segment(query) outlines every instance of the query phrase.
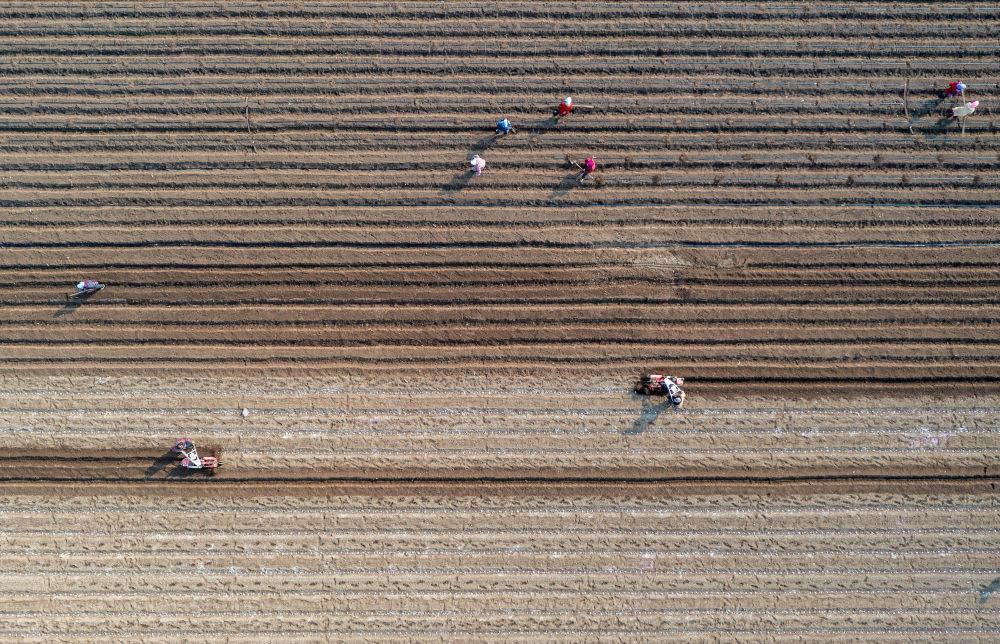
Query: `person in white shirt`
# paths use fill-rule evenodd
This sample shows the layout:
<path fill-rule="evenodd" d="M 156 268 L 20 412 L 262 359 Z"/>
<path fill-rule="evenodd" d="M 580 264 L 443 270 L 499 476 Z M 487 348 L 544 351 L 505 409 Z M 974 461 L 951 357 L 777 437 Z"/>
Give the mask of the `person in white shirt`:
<path fill-rule="evenodd" d="M 964 118 L 974 113 L 979 105 L 979 100 L 975 101 L 967 102 L 961 105 L 952 108 L 952 114 L 953 118 Z"/>
<path fill-rule="evenodd" d="M 477 154 L 470 159 L 470 170 L 477 176 L 481 175 L 482 172 L 486 165 L 485 161 L 482 157 Z"/>

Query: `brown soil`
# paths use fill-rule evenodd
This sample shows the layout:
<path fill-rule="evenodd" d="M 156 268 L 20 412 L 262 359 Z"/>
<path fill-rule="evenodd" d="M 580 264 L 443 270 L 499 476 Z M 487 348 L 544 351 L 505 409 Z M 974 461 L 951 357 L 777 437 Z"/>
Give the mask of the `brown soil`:
<path fill-rule="evenodd" d="M 58 641 L 215 635 L 241 641 L 715 639 L 992 640 L 1000 621 L 990 584 L 998 583 L 995 490 L 1000 468 L 1000 245 L 997 235 L 1000 146 L 994 116 L 997 8 L 986 4 L 894 3 L 506 3 L 443 3 L 31 5 L 0 6 L 0 514 L 0 639 Z M 680 412 L 630 394 L 632 380 L 651 370 L 685 376 L 689 402 Z M 179 435 L 223 452 L 215 477 L 180 472 L 165 452 Z M 936 92 L 960 77 L 983 104 L 962 131 Z M 81 304 L 65 300 L 73 283 L 89 276 L 109 286 Z M 599 171 L 580 186 L 569 162 L 593 154 Z M 566 93 L 582 107 L 556 124 L 548 114 Z M 499 116 L 512 118 L 519 132 L 498 142 L 488 139 Z M 464 162 L 474 152 L 488 159 L 483 176 L 470 178 Z"/>

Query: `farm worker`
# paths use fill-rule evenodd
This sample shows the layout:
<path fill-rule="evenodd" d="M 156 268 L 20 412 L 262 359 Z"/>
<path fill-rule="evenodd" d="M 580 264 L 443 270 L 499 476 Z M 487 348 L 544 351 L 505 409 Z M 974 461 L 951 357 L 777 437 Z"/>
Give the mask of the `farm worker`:
<path fill-rule="evenodd" d="M 496 123 L 496 134 L 499 136 L 505 136 L 515 131 L 513 126 L 507 118 L 503 118 Z"/>
<path fill-rule="evenodd" d="M 964 82 L 960 81 L 952 81 L 945 92 L 945 97 L 955 97 L 960 95 L 964 95 L 967 86 Z"/>
<path fill-rule="evenodd" d="M 96 280 L 88 279 L 84 279 L 76 284 L 76 288 L 81 291 L 86 290 L 97 288 L 101 286 L 100 282 Z"/>
<path fill-rule="evenodd" d="M 593 172 L 596 168 L 596 163 L 595 158 L 591 156 L 586 159 L 583 166 L 582 171 L 578 178 L 578 181 L 582 181 Z"/>
<path fill-rule="evenodd" d="M 677 383 L 668 377 L 663 379 L 662 383 L 668 394 L 672 397 L 678 396 L 681 390 Z"/>
<path fill-rule="evenodd" d="M 685 394 L 679 385 L 683 384 L 683 378 L 675 378 L 671 376 L 653 376 L 652 382 L 659 386 L 669 397 L 672 403 L 678 407 L 682 406 L 685 398 Z"/>
<path fill-rule="evenodd" d="M 573 102 L 571 97 L 565 97 L 559 105 L 556 111 L 555 116 L 562 117 L 572 112 L 573 108 Z"/>
<path fill-rule="evenodd" d="M 954 118 L 966 117 L 974 113 L 979 104 L 979 101 L 971 101 L 973 102 L 968 102 L 963 105 L 954 107 L 952 110 L 952 114 Z"/>
<path fill-rule="evenodd" d="M 477 176 L 479 176 L 485 167 L 486 163 L 484 159 L 477 154 L 470 161 L 470 170 Z"/>

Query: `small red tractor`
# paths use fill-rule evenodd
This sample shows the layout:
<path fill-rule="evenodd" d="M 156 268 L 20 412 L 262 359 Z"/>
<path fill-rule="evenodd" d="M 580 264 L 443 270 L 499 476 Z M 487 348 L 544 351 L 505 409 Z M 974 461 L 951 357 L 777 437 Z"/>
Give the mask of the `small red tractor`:
<path fill-rule="evenodd" d="M 641 377 L 635 385 L 634 390 L 637 394 L 653 396 L 667 396 L 674 407 L 679 409 L 683 406 L 685 398 L 685 394 L 679 385 L 683 385 L 685 379 L 676 377 L 656 374 L 651 374 Z"/>
<path fill-rule="evenodd" d="M 205 470 L 210 474 L 214 474 L 214 470 L 220 465 L 216 456 L 200 456 L 194 443 L 190 439 L 182 438 L 177 440 L 171 451 L 176 454 L 176 458 L 181 460 L 180 466 L 188 470 Z"/>

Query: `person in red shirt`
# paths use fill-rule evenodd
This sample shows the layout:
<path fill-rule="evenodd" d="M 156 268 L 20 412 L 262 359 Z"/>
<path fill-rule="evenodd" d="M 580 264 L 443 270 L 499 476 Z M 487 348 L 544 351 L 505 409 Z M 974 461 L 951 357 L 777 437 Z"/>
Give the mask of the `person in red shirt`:
<path fill-rule="evenodd" d="M 964 96 L 964 93 L 967 86 L 963 81 L 954 81 L 949 84 L 948 89 L 944 91 L 944 96 L 949 98 L 951 97 Z"/>
<path fill-rule="evenodd" d="M 555 118 L 560 118 L 572 112 L 573 108 L 573 102 L 571 97 L 565 97 L 559 105 L 554 113 Z"/>

